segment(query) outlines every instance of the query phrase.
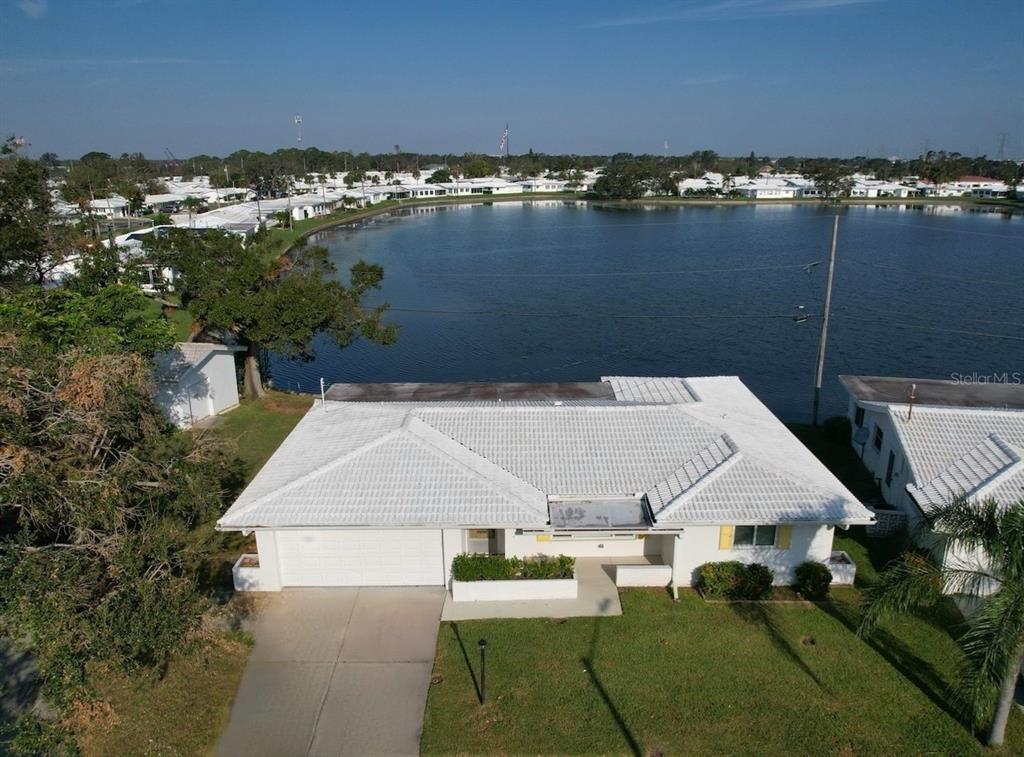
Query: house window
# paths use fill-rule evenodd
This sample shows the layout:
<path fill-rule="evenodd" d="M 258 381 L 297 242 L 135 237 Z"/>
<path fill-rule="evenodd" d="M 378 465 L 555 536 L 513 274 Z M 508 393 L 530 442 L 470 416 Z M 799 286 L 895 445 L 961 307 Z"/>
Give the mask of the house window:
<path fill-rule="evenodd" d="M 864 424 L 865 412 L 864 408 L 858 406 L 855 411 L 854 423 L 856 427 L 861 428 Z"/>
<path fill-rule="evenodd" d="M 873 446 L 875 450 L 880 452 L 882 448 L 883 442 L 884 434 L 880 426 L 876 424 L 873 440 Z"/>
<path fill-rule="evenodd" d="M 776 525 L 757 525 L 755 526 L 736 526 L 734 532 L 733 547 L 771 547 L 775 545 L 776 541 Z"/>
<path fill-rule="evenodd" d="M 895 461 L 895 453 L 890 450 L 887 466 L 885 480 L 886 486 L 890 486 L 892 481 Z"/>

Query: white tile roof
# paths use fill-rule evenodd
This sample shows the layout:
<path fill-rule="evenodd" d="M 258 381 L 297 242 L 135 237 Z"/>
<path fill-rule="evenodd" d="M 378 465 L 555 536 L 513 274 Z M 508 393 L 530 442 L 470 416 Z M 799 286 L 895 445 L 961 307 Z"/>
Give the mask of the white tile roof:
<path fill-rule="evenodd" d="M 613 388 L 617 399 L 629 401 L 671 403 L 693 402 L 695 398 L 683 379 L 670 377 L 602 377 L 602 381 L 608 382 Z"/>
<path fill-rule="evenodd" d="M 909 421 L 906 404 L 889 404 L 888 411 L 908 460 L 913 482 L 906 488 L 922 508 L 948 501 L 959 494 L 976 499 L 991 497 L 1004 505 L 1024 497 L 1024 411 L 922 406 L 915 407 Z"/>
<path fill-rule="evenodd" d="M 618 401 L 582 403 L 413 403 L 330 402 L 314 405 L 218 524 L 223 528 L 311 526 L 416 526 L 545 527 L 548 522 L 547 498 L 648 495 L 657 526 L 674 527 L 689 523 L 742 523 L 804 521 L 838 523 L 869 522 L 871 515 L 734 376 L 694 379 L 616 377 L 611 379 Z"/>
<path fill-rule="evenodd" d="M 160 382 L 176 382 L 187 372 L 192 368 L 199 365 L 211 353 L 218 350 L 225 350 L 234 349 L 221 344 L 198 342 L 180 342 L 175 344 L 174 349 L 154 355 L 154 360 L 157 378 Z"/>

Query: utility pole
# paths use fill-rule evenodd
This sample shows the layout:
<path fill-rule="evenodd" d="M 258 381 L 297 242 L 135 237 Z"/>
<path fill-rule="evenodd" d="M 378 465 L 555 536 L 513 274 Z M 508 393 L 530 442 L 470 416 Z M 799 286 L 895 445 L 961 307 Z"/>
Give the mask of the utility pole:
<path fill-rule="evenodd" d="M 812 417 L 812 425 L 817 426 L 818 422 L 821 389 L 823 376 L 830 311 L 836 254 L 839 217 L 837 214 L 834 218 L 830 257 L 829 261 L 822 323 L 818 351 Z"/>

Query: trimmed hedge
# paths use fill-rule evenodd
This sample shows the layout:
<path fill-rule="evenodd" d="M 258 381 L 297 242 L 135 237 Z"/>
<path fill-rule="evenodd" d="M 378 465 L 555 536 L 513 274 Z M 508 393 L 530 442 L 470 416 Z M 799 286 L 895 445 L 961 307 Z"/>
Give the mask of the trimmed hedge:
<path fill-rule="evenodd" d="M 530 559 L 510 558 L 500 555 L 468 554 L 464 553 L 455 556 L 452 563 L 452 575 L 454 580 L 462 581 L 511 580 L 542 579 L 573 579 L 575 558 L 564 555 L 550 557 L 542 556 Z"/>
<path fill-rule="evenodd" d="M 820 601 L 827 599 L 833 576 L 829 568 L 824 563 L 808 561 L 803 563 L 795 569 L 795 578 L 794 589 L 801 595 L 809 600 Z"/>
<path fill-rule="evenodd" d="M 774 577 L 773 572 L 767 567 L 758 563 L 746 564 L 736 561 L 705 563 L 698 568 L 697 588 L 707 597 L 734 600 L 764 600 L 770 595 Z"/>

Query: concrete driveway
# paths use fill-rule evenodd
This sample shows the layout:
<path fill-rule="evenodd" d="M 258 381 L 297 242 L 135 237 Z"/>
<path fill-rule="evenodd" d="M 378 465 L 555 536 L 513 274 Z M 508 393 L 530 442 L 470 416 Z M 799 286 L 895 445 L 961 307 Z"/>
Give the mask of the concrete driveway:
<path fill-rule="evenodd" d="M 256 641 L 232 708 L 230 721 L 218 747 L 218 754 L 229 757 L 266 755 L 270 757 L 357 755 L 417 755 L 444 594 L 444 588 L 410 588 L 289 589 L 273 597 L 251 626 Z"/>

